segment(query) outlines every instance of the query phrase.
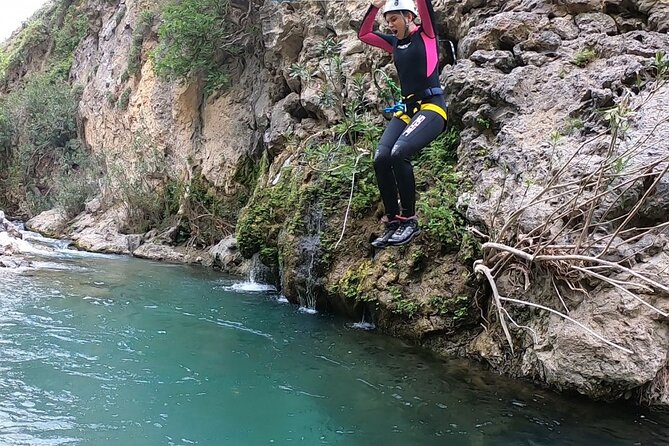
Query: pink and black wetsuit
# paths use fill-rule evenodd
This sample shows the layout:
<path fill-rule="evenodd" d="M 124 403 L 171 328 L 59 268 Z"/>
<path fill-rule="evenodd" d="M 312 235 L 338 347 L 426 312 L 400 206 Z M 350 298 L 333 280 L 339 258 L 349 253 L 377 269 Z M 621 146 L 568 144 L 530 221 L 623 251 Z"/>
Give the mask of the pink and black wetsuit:
<path fill-rule="evenodd" d="M 411 35 L 401 40 L 391 34 L 386 34 L 373 30 L 374 22 L 379 9 L 371 5 L 366 14 L 358 34 L 360 40 L 368 44 L 382 49 L 392 54 L 400 82 L 403 97 L 409 101 L 414 94 L 420 99 L 435 95 L 427 93 L 430 89 L 440 89 L 438 66 L 438 41 L 434 25 L 434 13 L 430 0 L 417 0 L 417 7 L 422 23 Z"/>
<path fill-rule="evenodd" d="M 372 5 L 366 13 L 358 35 L 363 42 L 382 49 L 392 54 L 400 82 L 403 99 L 407 107 L 406 112 L 399 111 L 395 114 L 383 133 L 376 152 L 374 164 L 378 184 L 387 217 L 392 220 L 397 216 L 410 217 L 415 216 L 415 181 L 411 159 L 441 133 L 445 129 L 446 117 L 446 104 L 439 82 L 438 57 L 438 40 L 434 25 L 434 15 L 431 0 L 417 0 L 416 5 L 423 24 L 405 39 L 399 39 L 393 35 L 381 33 L 372 29 L 379 9 Z"/>

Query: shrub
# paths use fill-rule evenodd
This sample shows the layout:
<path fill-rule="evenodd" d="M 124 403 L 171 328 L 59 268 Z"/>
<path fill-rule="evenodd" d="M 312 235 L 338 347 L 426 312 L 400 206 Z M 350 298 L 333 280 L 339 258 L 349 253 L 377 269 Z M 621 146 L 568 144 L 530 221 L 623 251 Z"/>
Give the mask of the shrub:
<path fill-rule="evenodd" d="M 78 90 L 69 86 L 66 82 L 53 78 L 46 73 L 28 78 L 23 89 L 14 91 L 2 99 L 0 110 L 0 164 L 3 168 L 0 177 L 5 202 L 20 213 L 31 215 L 55 204 L 62 187 L 74 186 L 74 182 L 60 181 L 60 176 L 72 173 L 69 169 L 79 169 L 83 164 L 81 160 L 86 154 L 77 138 L 76 118 L 78 97 Z M 72 197 L 68 206 L 72 210 L 79 206 Z M 89 194 L 75 194 L 82 200 Z"/>
<path fill-rule="evenodd" d="M 422 151 L 417 160 L 417 188 L 423 191 L 417 201 L 417 209 L 427 236 L 439 244 L 442 248 L 450 251 L 459 249 L 464 232 L 465 223 L 464 218 L 456 208 L 458 193 L 461 183 L 461 178 L 455 168 L 456 160 L 455 150 L 459 142 L 459 135 L 456 129 L 450 129 Z"/>
<path fill-rule="evenodd" d="M 580 67 L 584 67 L 592 61 L 597 58 L 597 54 L 595 50 L 591 48 L 581 48 L 573 55 L 572 63 Z"/>
<path fill-rule="evenodd" d="M 162 20 L 158 30 L 159 44 L 151 55 L 156 73 L 162 77 L 179 81 L 185 83 L 195 76 L 201 76 L 206 82 L 205 87 L 210 92 L 227 84 L 228 80 L 223 71 L 223 66 L 227 60 L 240 54 L 244 46 L 243 39 L 248 33 L 238 29 L 229 16 L 230 9 L 228 0 L 183 0 L 179 2 L 168 4 L 163 11 Z"/>

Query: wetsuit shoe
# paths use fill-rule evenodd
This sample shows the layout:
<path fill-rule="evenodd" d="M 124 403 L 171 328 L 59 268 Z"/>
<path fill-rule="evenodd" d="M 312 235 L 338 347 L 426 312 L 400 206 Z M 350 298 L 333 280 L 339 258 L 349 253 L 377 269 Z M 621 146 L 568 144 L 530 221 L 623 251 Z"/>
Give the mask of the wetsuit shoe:
<path fill-rule="evenodd" d="M 372 246 L 379 249 L 384 248 L 388 245 L 388 241 L 394 234 L 400 226 L 400 220 L 391 220 L 385 224 L 385 230 L 383 234 L 371 242 Z"/>
<path fill-rule="evenodd" d="M 421 231 L 418 225 L 417 217 L 410 217 L 401 219 L 399 228 L 394 232 L 388 240 L 387 245 L 396 246 L 404 245 L 412 241 Z"/>

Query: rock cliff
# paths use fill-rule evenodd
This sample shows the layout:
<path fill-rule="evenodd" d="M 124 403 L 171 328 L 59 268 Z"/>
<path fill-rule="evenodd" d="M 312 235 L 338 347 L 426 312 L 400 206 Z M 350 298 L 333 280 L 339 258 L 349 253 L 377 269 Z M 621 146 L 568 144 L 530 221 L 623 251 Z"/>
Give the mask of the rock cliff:
<path fill-rule="evenodd" d="M 228 5 L 224 17 L 239 28 L 238 53 L 220 58 L 218 67 L 231 81 L 208 88 L 210 77 L 194 71 L 185 81 L 162 76 L 155 50 L 165 43 L 166 2 L 84 0 L 66 3 L 85 14 L 87 26 L 73 52 L 67 81 L 79 87 L 77 134 L 99 167 L 97 195 L 75 219 L 64 223 L 62 212 L 52 225 L 43 216 L 32 222 L 32 228 L 69 234 L 83 248 L 183 261 L 214 262 L 238 273 L 242 257 L 260 256 L 284 294 L 293 302 L 373 320 L 379 328 L 441 352 L 477 358 L 507 373 L 603 399 L 631 398 L 644 403 L 669 405 L 669 299 L 667 227 L 669 199 L 667 167 L 669 148 L 668 84 L 669 4 L 647 0 L 434 0 L 441 41 L 441 78 L 449 103 L 450 126 L 444 137 L 416 160 L 423 237 L 410 247 L 373 253 L 368 244 L 381 216 L 370 159 L 385 119 L 381 113 L 392 87 L 393 68 L 390 57 L 357 41 L 356 32 L 368 4 L 362 1 L 219 2 Z M 47 40 L 30 48 L 26 62 L 3 67 L 6 93 L 15 89 L 52 53 Z M 155 196 L 150 191 L 160 191 L 160 216 L 142 227 Z M 212 252 L 189 253 L 184 247 L 206 247 L 224 239 Z M 4 46 L 6 54 L 17 47 L 20 33 Z M 144 201 L 132 198 L 131 191 L 146 191 Z M 181 253 L 165 246 L 181 245 Z"/>

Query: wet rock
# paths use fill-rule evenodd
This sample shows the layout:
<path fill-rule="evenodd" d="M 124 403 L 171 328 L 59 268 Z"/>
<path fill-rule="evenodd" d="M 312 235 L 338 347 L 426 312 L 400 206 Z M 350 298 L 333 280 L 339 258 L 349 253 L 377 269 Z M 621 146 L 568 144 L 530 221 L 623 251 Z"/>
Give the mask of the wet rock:
<path fill-rule="evenodd" d="M 52 237 L 58 237 L 62 235 L 68 223 L 69 219 L 65 211 L 59 208 L 55 208 L 41 213 L 38 215 L 27 221 L 25 225 L 27 229 Z"/>
<path fill-rule="evenodd" d="M 490 51 L 486 50 L 477 50 L 470 56 L 470 60 L 474 61 L 477 65 L 486 67 L 491 66 L 507 73 L 511 71 L 516 66 L 515 57 L 511 51 L 494 50 Z"/>
<path fill-rule="evenodd" d="M 240 268 L 242 267 L 244 260 L 237 248 L 237 243 L 235 237 L 231 235 L 222 240 L 216 245 L 210 248 L 209 253 L 213 258 L 213 265 L 227 272 L 237 274 L 241 272 Z"/>
<path fill-rule="evenodd" d="M 618 30 L 615 21 L 611 16 L 601 13 L 585 13 L 575 16 L 575 22 L 582 34 L 595 34 L 602 33 L 611 35 L 616 34 Z"/>
<path fill-rule="evenodd" d="M 159 261 L 164 261 L 172 263 L 197 263 L 201 264 L 206 262 L 204 253 L 187 250 L 183 248 L 157 244 L 149 242 L 142 245 L 132 252 L 133 256 L 140 258 Z"/>
<path fill-rule="evenodd" d="M 32 267 L 32 262 L 28 260 L 16 257 L 8 257 L 2 256 L 4 257 L 0 257 L 0 267 L 5 268 L 11 269 L 22 268 L 27 268 Z"/>
<path fill-rule="evenodd" d="M 5 215 L 3 211 L 0 211 L 0 232 L 6 232 L 12 237 L 19 238 L 23 238 L 17 227 L 12 222 L 5 218 Z"/>
<path fill-rule="evenodd" d="M 119 254 L 130 254 L 136 246 L 137 235 L 120 234 L 119 227 L 125 219 L 124 213 L 116 208 L 112 208 L 100 215 L 94 216 L 90 214 L 82 214 L 73 221 L 69 229 L 71 237 L 76 247 L 85 251 Z"/>

